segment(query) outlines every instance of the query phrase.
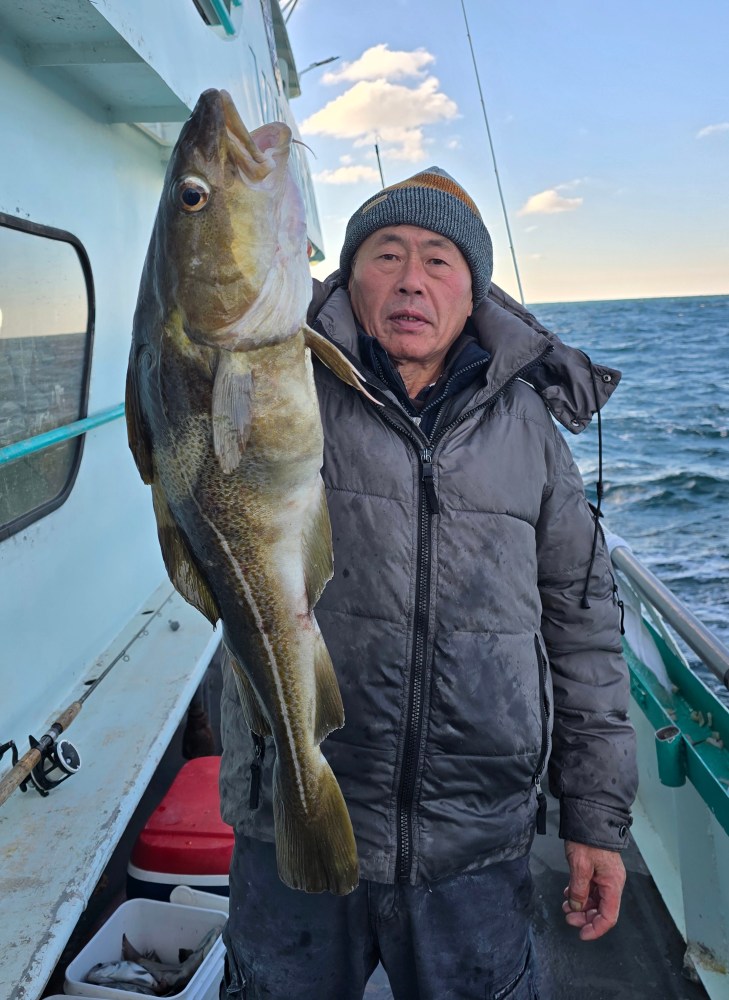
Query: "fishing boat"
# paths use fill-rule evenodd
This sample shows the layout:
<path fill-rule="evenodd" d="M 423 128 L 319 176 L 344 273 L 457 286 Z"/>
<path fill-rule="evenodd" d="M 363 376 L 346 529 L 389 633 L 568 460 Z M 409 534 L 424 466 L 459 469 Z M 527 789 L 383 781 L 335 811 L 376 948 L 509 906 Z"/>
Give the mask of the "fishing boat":
<path fill-rule="evenodd" d="M 129 453 L 123 416 L 124 383 L 138 283 L 170 149 L 202 90 L 227 88 L 249 127 L 278 118 L 296 128 L 289 102 L 299 94 L 300 83 L 278 0 L 57 0 L 51 7 L 24 0 L 0 2 L 0 84 L 4 146 L 0 167 L 0 435 L 0 778 L 8 795 L 0 805 L 0 998 L 38 1000 L 217 650 L 220 635 L 171 588 L 161 560 L 150 499 Z M 682 940 L 680 955 L 712 1000 L 729 997 L 729 708 L 708 680 L 701 679 L 674 636 L 674 630 L 724 687 L 729 676 L 729 653 L 636 559 L 625 542 L 613 538 L 613 556 L 625 610 L 625 647 L 631 673 L 642 777 L 633 835 Z M 306 202 L 311 260 L 323 259 L 322 241 L 305 149 L 296 145 L 293 163 Z M 35 746 L 34 769 L 24 786 L 11 789 L 14 762 Z M 563 878 L 549 863 L 549 849 L 540 845 L 544 878 Z M 645 996 L 637 979 L 634 994 L 605 992 L 606 996 Z"/>

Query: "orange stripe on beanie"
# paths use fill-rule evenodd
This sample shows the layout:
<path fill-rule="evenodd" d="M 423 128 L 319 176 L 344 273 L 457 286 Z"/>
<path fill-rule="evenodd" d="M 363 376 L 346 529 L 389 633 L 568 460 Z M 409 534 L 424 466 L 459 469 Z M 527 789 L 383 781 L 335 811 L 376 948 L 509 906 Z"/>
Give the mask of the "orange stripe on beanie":
<path fill-rule="evenodd" d="M 491 239 L 476 205 L 464 189 L 446 172 L 434 166 L 400 182 L 389 186 L 366 201 L 349 220 L 340 257 L 340 267 L 343 278 L 348 281 L 354 255 L 361 243 L 371 234 L 381 228 L 394 225 L 414 225 L 437 233 L 449 239 L 462 251 L 471 271 L 474 308 L 487 296 L 493 268 L 493 253 Z"/>

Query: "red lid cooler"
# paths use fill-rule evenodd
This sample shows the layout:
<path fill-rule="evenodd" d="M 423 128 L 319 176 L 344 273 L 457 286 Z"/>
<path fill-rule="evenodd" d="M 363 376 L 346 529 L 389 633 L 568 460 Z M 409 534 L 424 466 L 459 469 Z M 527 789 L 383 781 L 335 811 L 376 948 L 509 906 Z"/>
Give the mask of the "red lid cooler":
<path fill-rule="evenodd" d="M 127 875 L 127 896 L 131 899 L 140 897 L 167 901 L 173 888 L 181 884 L 222 895 L 228 895 L 228 876 L 234 841 L 233 829 L 221 820 L 218 784 L 220 756 L 194 758 L 182 767 L 164 798 L 152 814 L 139 836 L 133 849 Z"/>

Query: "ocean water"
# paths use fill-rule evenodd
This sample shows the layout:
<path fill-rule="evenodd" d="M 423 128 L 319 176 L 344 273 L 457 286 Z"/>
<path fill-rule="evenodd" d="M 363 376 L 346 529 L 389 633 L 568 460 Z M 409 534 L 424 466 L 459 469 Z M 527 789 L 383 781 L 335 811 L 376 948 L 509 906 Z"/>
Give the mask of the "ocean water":
<path fill-rule="evenodd" d="M 729 645 L 729 295 L 556 304 L 529 307 L 537 317 L 567 343 L 584 350 L 594 360 L 622 370 L 622 380 L 603 412 L 604 493 L 603 506 L 606 525 L 630 544 L 636 556 L 684 602 L 700 620 Z M 583 476 L 588 495 L 594 499 L 598 462 L 596 420 L 580 436 L 566 435 Z"/>

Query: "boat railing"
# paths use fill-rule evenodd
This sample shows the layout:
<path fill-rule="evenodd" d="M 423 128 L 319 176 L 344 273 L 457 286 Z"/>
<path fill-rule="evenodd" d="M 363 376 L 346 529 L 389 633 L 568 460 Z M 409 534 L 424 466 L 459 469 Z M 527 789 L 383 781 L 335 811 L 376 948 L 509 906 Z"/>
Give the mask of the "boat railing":
<path fill-rule="evenodd" d="M 726 697 L 729 678 L 729 649 L 681 603 L 681 601 L 638 560 L 624 540 L 605 530 L 624 611 L 623 651 L 629 668 L 633 708 L 630 715 L 636 732 L 639 781 L 638 795 L 633 807 L 633 837 L 686 944 L 685 968 L 690 977 L 699 979 L 712 1000 L 729 996 L 729 918 L 725 889 L 729 884 L 729 853 L 726 848 L 729 831 L 729 702 Z M 677 638 L 701 661 L 695 665 L 682 650 Z"/>
<path fill-rule="evenodd" d="M 613 563 L 648 603 L 658 610 L 665 620 L 724 686 L 729 690 L 729 649 L 655 576 L 641 563 L 624 540 L 616 535 L 606 531 L 607 540 Z"/>
<path fill-rule="evenodd" d="M 19 459 L 44 450 L 57 444 L 80 436 L 91 430 L 122 417 L 125 411 L 124 404 L 120 403 L 113 407 L 100 411 L 96 414 L 58 427 L 23 440 L 12 443 L 0 449 L 0 466 L 4 465 Z"/>

